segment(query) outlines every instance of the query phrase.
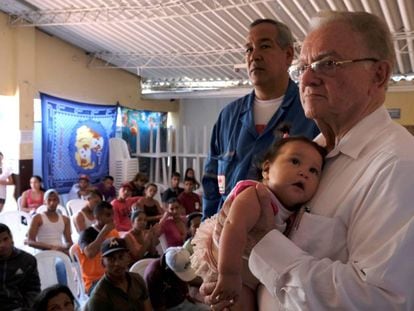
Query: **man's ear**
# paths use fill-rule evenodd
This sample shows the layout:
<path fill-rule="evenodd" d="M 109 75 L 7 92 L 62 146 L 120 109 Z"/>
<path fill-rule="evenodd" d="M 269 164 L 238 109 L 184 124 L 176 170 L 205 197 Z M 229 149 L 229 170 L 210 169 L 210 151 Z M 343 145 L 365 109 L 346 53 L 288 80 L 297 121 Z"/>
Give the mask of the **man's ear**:
<path fill-rule="evenodd" d="M 390 76 L 391 76 L 392 67 L 389 61 L 385 60 L 380 60 L 380 61 L 373 65 L 377 68 L 376 69 L 374 77 L 374 82 L 379 88 L 386 87 L 388 86 Z"/>

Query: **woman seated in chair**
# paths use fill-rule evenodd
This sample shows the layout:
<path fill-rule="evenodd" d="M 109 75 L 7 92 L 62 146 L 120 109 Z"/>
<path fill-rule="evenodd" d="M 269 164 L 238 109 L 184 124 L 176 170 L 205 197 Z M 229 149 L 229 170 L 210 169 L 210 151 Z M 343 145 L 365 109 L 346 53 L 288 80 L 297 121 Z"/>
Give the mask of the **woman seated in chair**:
<path fill-rule="evenodd" d="M 130 252 L 131 258 L 133 263 L 143 258 L 152 258 L 159 257 L 159 254 L 157 253 L 156 246 L 158 244 L 158 240 L 157 236 L 154 231 L 158 225 L 153 226 L 149 229 L 146 229 L 147 221 L 147 217 L 144 211 L 138 209 L 132 213 L 131 218 L 132 224 L 132 228 L 124 237 Z"/>
<path fill-rule="evenodd" d="M 37 208 L 43 204 L 44 189 L 42 187 L 42 177 L 35 175 L 30 178 L 30 189 L 23 192 L 22 197 L 20 203 L 21 204 L 20 209 L 21 210 L 28 213 L 32 213 L 36 211 Z"/>

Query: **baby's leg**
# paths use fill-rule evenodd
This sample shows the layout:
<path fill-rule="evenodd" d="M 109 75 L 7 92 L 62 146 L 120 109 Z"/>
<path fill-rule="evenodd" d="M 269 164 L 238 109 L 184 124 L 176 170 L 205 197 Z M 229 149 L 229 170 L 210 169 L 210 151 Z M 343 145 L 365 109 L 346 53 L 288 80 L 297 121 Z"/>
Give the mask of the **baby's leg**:
<path fill-rule="evenodd" d="M 231 307 L 231 311 L 252 311 L 257 310 L 257 306 L 256 291 L 252 290 L 249 286 L 243 285 L 241 295 L 236 303 Z"/>

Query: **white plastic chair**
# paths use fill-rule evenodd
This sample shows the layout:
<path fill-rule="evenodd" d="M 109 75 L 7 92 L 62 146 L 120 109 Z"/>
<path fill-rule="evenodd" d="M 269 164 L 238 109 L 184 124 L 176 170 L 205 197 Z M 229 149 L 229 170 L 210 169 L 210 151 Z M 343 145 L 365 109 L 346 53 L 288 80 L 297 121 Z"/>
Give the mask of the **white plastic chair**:
<path fill-rule="evenodd" d="M 57 208 L 57 212 L 65 216 L 69 216 L 69 214 L 67 210 L 64 206 L 59 204 Z M 41 206 L 37 208 L 36 213 L 41 213 L 47 211 L 47 206 L 45 205 L 41 205 Z"/>
<path fill-rule="evenodd" d="M 51 250 L 45 250 L 35 254 L 37 261 L 37 266 L 41 283 L 41 288 L 42 290 L 50 286 L 58 283 L 57 275 L 55 267 L 58 259 L 60 259 L 64 264 L 66 273 L 67 285 L 74 295 L 77 296 L 78 291 L 76 282 L 75 281 L 76 276 L 74 271 L 72 268 L 72 264 L 69 257 L 65 254 L 63 252 Z"/>
<path fill-rule="evenodd" d="M 22 196 L 19 196 L 17 199 L 17 208 L 19 212 L 21 210 L 21 206 Z"/>
<path fill-rule="evenodd" d="M 66 208 L 68 211 L 70 216 L 72 216 L 76 214 L 79 211 L 86 205 L 87 201 L 82 199 L 71 199 L 73 200 L 69 200 L 66 204 Z"/>
<path fill-rule="evenodd" d="M 155 260 L 158 260 L 155 258 L 145 258 L 136 262 L 130 267 L 129 271 L 135 273 L 140 274 L 144 279 L 144 273 L 146 268 L 149 264 Z"/>
<path fill-rule="evenodd" d="M 28 230 L 28 226 L 22 224 L 22 217 L 25 217 L 29 226 L 31 220 L 31 216 L 27 213 L 15 210 L 13 211 L 5 211 L 0 214 L 0 223 L 3 223 L 7 225 L 11 231 L 13 237 L 14 245 L 18 248 L 25 250 L 26 252 L 33 253 L 33 249 L 27 245 L 23 244 L 26 239 L 26 234 Z"/>
<path fill-rule="evenodd" d="M 78 285 L 78 291 L 76 296 L 81 305 L 85 302 L 87 301 L 88 297 L 86 293 L 85 285 L 82 276 L 82 272 L 79 259 L 78 256 L 79 246 L 76 242 L 70 247 L 69 252 L 70 258 L 75 269 L 77 273 L 77 279 L 75 280 Z"/>

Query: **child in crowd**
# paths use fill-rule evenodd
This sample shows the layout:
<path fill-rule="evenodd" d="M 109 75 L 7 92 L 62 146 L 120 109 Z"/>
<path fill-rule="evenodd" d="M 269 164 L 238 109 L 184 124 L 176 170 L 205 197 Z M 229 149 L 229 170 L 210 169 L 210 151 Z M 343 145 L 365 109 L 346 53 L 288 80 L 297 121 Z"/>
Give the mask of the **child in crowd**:
<path fill-rule="evenodd" d="M 130 182 L 131 186 L 131 195 L 134 196 L 144 196 L 146 182 L 147 184 L 149 180 L 148 177 L 144 173 L 138 172 L 135 176 L 133 180 Z"/>
<path fill-rule="evenodd" d="M 22 193 L 21 204 L 20 209 L 25 212 L 30 213 L 31 213 L 35 212 L 37 208 L 43 204 L 44 189 L 42 187 L 42 178 L 39 176 L 35 175 L 30 178 L 30 189 L 27 190 Z"/>
<path fill-rule="evenodd" d="M 201 223 L 202 216 L 202 212 L 194 212 L 187 215 L 187 228 L 189 235 L 183 246 L 185 248 L 189 251 L 190 254 L 193 254 L 193 248 L 191 243 L 193 238 L 195 235 Z"/>
<path fill-rule="evenodd" d="M 115 199 L 116 199 L 116 190 L 114 186 L 113 187 L 114 179 L 112 176 L 108 175 L 107 174 L 97 186 L 98 191 L 102 194 L 104 200 L 108 202 L 110 202 Z"/>
<path fill-rule="evenodd" d="M 194 189 L 192 190 L 196 190 L 199 189 L 200 185 L 200 184 L 197 180 L 195 176 L 195 172 L 193 168 L 190 167 L 186 169 L 184 176 L 184 180 L 189 177 L 194 179 L 195 184 L 194 185 Z"/>
<path fill-rule="evenodd" d="M 178 195 L 177 200 L 183 207 L 185 210 L 185 214 L 187 215 L 194 212 L 199 211 L 197 212 L 201 211 L 201 201 L 200 196 L 193 192 L 193 190 L 195 186 L 195 179 L 191 177 L 187 177 L 184 181 L 184 190 L 182 193 Z"/>
<path fill-rule="evenodd" d="M 154 197 L 158 191 L 158 187 L 154 183 L 150 183 L 146 185 L 144 193 L 144 197 L 138 201 L 135 205 L 134 209 L 139 209 L 144 211 L 147 216 L 147 229 L 159 222 L 164 212 L 159 203 Z"/>
<path fill-rule="evenodd" d="M 184 189 L 180 187 L 179 186 L 181 176 L 179 172 L 174 172 L 172 175 L 170 183 L 170 187 L 162 193 L 162 201 L 164 209 L 166 209 L 168 205 L 168 201 L 172 198 L 177 198 L 180 193 L 184 191 Z"/>
<path fill-rule="evenodd" d="M 114 210 L 114 220 L 117 231 L 124 232 L 128 231 L 133 227 L 130 218 L 133 204 L 143 197 L 131 197 L 132 188 L 130 183 L 124 183 L 119 190 L 118 198 L 112 201 L 111 204 Z"/>
<path fill-rule="evenodd" d="M 255 292 L 258 282 L 250 272 L 247 265 L 248 251 L 245 247 L 249 232 L 253 229 L 260 216 L 261 208 L 257 196 L 255 186 L 258 182 L 245 180 L 238 183 L 229 195 L 229 199 L 233 201 L 230 208 L 229 204 L 225 204 L 223 209 L 215 216 L 201 224 L 193 241 L 194 253 L 192 257 L 192 265 L 204 281 L 215 280 L 217 284 L 211 296 L 218 301 L 225 299 L 235 303 L 230 310 L 254 310 L 256 305 Z M 287 137 L 276 142 L 265 156 L 262 166 L 262 181 L 267 187 L 272 198 L 272 206 L 275 216 L 276 227 L 283 233 L 286 229 L 286 222 L 288 218 L 313 196 L 318 186 L 326 152 L 322 147 L 304 137 Z"/>
<path fill-rule="evenodd" d="M 0 151 L 0 212 L 2 211 L 5 204 L 7 190 L 6 186 L 14 184 L 13 178 L 12 177 L 12 173 L 11 169 L 5 166 L 4 163 L 4 157 L 2 153 Z"/>
<path fill-rule="evenodd" d="M 185 221 L 185 217 L 180 212 L 182 208 L 175 198 L 171 198 L 168 203 L 167 210 L 162 217 L 159 223 L 160 226 L 159 235 L 164 234 L 166 239 L 167 247 L 176 246 L 182 246 L 185 240 L 187 235 L 187 231 Z"/>
<path fill-rule="evenodd" d="M 148 229 L 146 229 L 147 222 L 147 218 L 146 213 L 142 210 L 137 210 L 132 213 L 131 218 L 132 224 L 132 228 L 124 237 L 130 252 L 132 259 L 132 263 L 144 258 L 153 258 L 159 256 L 156 249 L 156 245 L 158 244 L 158 239 L 155 233 L 154 233 L 157 229 L 158 225 L 155 226 Z"/>

